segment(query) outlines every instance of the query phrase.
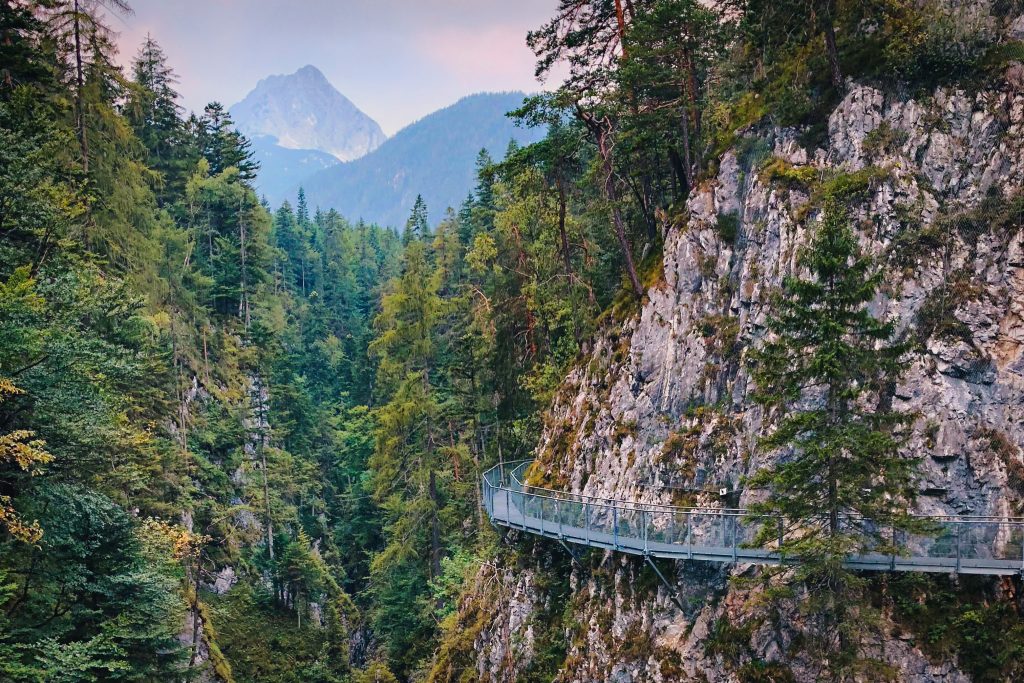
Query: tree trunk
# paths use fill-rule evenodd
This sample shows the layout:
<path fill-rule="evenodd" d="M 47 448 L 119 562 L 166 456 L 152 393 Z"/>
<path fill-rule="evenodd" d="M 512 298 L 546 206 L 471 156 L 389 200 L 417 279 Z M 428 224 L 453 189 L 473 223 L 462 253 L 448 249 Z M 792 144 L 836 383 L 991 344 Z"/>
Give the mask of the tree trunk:
<path fill-rule="evenodd" d="M 84 72 L 81 39 L 81 17 L 80 0 L 74 0 L 73 11 L 73 37 L 75 49 L 76 83 L 75 104 L 76 130 L 79 143 L 83 170 L 86 175 L 89 171 L 89 161 L 87 136 L 85 124 L 84 105 Z"/>
<path fill-rule="evenodd" d="M 626 59 L 627 53 L 625 42 L 625 20 L 622 2 L 622 0 L 615 0 L 616 18 L 622 58 Z"/>
<path fill-rule="evenodd" d="M 209 359 L 207 339 L 208 325 L 203 325 L 203 348 L 204 370 L 204 375 L 208 385 L 210 381 Z"/>
<path fill-rule="evenodd" d="M 841 92 L 844 88 L 844 82 L 839 61 L 838 53 L 834 28 L 833 16 L 835 8 L 835 4 L 834 0 L 827 0 L 824 4 L 824 12 L 823 25 L 824 41 L 831 74 L 831 80 L 834 87 Z"/>
<path fill-rule="evenodd" d="M 273 530 L 269 494 L 268 470 L 265 445 L 264 425 L 266 421 L 266 413 L 264 404 L 262 380 L 258 376 L 255 381 L 257 394 L 258 416 L 258 447 L 261 464 L 263 492 L 264 514 L 264 519 L 266 531 L 266 537 L 269 557 L 273 562 L 274 558 Z"/>
<path fill-rule="evenodd" d="M 578 344 L 580 340 L 581 332 L 577 318 L 577 307 L 576 296 L 574 287 L 576 276 L 572 267 L 570 246 L 566 230 L 567 196 L 564 178 L 559 175 L 556 180 L 559 196 L 559 208 L 558 221 L 561 250 L 570 289 L 569 294 L 573 321 L 574 337 Z"/>
<path fill-rule="evenodd" d="M 431 576 L 437 578 L 441 573 L 441 567 L 440 563 L 441 553 L 440 534 L 438 513 L 440 505 L 438 492 L 436 485 L 436 475 L 433 467 L 429 474 L 429 493 L 432 503 L 433 509 L 431 517 Z"/>
<path fill-rule="evenodd" d="M 240 271 L 240 287 L 239 316 L 243 317 L 245 330 L 248 332 L 250 327 L 250 309 L 248 291 L 247 275 L 246 228 L 242 205 L 240 204 L 239 210 L 240 254 L 241 267 Z"/>
<path fill-rule="evenodd" d="M 688 189 L 694 187 L 694 176 L 691 150 L 690 137 L 689 118 L 688 114 L 684 111 L 681 121 L 683 150 L 683 168 L 685 175 L 685 181 Z"/>
<path fill-rule="evenodd" d="M 688 194 L 690 189 L 683 161 L 678 152 L 675 148 L 670 146 L 668 149 L 668 154 L 671 166 L 679 184 L 679 190 L 677 194 L 677 198 L 685 198 Z"/>
<path fill-rule="evenodd" d="M 700 91 L 693 54 L 692 50 L 688 49 L 685 52 L 686 69 L 688 78 L 688 98 L 691 116 L 692 126 L 692 133 L 695 139 L 699 139 L 701 132 L 701 110 L 698 104 L 698 94 Z"/>
<path fill-rule="evenodd" d="M 560 175 L 556 181 L 559 197 L 558 223 L 562 254 L 566 269 L 566 274 L 571 284 L 574 279 L 574 274 L 571 261 L 571 255 L 569 243 L 566 230 L 567 196 L 565 185 L 565 181 Z"/>
<path fill-rule="evenodd" d="M 676 56 L 682 71 L 687 74 L 687 79 L 679 84 L 680 94 L 680 99 L 682 103 L 681 129 L 685 178 L 688 190 L 694 186 L 693 157 L 691 146 L 691 119 L 694 115 L 695 103 L 695 74 L 693 74 L 693 67 L 692 58 L 687 51 L 680 51 Z"/>
<path fill-rule="evenodd" d="M 598 146 L 601 157 L 604 176 L 604 188 L 606 196 L 611 205 L 612 220 L 617 240 L 622 250 L 628 274 L 632 287 L 637 298 L 641 297 L 643 292 L 637 273 L 621 212 L 619 192 L 615 182 L 615 176 L 608 131 L 606 127 L 602 124 L 598 136 Z"/>
<path fill-rule="evenodd" d="M 190 609 L 192 620 L 192 630 L 190 648 L 191 651 L 188 666 L 187 680 L 192 681 L 192 673 L 195 666 L 198 654 L 199 644 L 199 637 L 201 622 L 201 616 L 199 608 L 198 586 L 201 555 L 197 553 L 194 567 L 190 567 L 188 573 L 192 573 L 192 598 L 190 602 Z"/>

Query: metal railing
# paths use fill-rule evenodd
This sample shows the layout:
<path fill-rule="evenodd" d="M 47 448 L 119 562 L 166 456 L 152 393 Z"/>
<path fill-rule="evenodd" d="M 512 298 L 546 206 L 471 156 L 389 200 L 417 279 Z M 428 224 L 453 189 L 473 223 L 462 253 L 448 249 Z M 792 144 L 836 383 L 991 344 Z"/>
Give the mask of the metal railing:
<path fill-rule="evenodd" d="M 782 554 L 783 541 L 798 533 L 801 525 L 785 518 L 753 514 L 743 509 L 681 507 L 591 496 L 554 490 L 525 484 L 524 473 L 533 461 L 500 464 L 483 473 L 483 503 L 493 523 L 572 543 L 652 557 L 760 564 L 796 563 L 800 558 Z M 1024 573 L 1024 518 L 971 516 L 921 516 L 916 518 L 928 528 L 927 533 L 914 533 L 857 520 L 857 527 L 870 526 L 872 538 L 886 539 L 849 556 L 847 567 L 866 570 L 936 572 L 1000 575 Z M 765 543 L 766 531 L 778 528 L 777 537 Z"/>

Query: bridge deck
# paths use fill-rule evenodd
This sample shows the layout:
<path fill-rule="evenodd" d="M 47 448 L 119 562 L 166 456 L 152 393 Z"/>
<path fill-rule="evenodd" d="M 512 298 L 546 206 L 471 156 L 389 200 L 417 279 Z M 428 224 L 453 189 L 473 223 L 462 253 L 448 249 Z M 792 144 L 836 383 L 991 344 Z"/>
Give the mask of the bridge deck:
<path fill-rule="evenodd" d="M 778 564 L 783 560 L 776 550 L 754 546 L 754 536 L 775 518 L 755 517 L 742 510 L 680 508 L 580 496 L 526 486 L 520 478 L 528 463 L 521 463 L 511 469 L 497 467 L 485 473 L 483 480 L 484 505 L 493 523 L 574 544 L 646 556 L 731 563 Z M 897 554 L 869 552 L 850 557 L 846 565 L 859 570 L 934 572 L 997 575 L 1024 573 L 1024 520 L 1017 518 L 965 517 L 932 517 L 937 533 L 921 536 L 881 531 L 886 538 L 892 533 L 893 545 L 901 550 Z"/>

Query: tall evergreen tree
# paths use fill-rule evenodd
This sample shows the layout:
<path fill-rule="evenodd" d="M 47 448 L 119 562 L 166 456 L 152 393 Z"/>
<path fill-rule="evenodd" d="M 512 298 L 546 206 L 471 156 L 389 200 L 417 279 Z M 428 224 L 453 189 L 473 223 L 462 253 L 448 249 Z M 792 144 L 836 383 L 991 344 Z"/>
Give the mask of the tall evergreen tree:
<path fill-rule="evenodd" d="M 89 67 L 96 71 L 112 70 L 112 33 L 100 12 L 104 9 L 123 15 L 133 14 L 131 7 L 125 0 L 58 0 L 45 5 L 49 26 L 60 41 L 62 56 L 70 68 L 71 74 L 70 84 L 74 97 L 75 128 L 78 138 L 83 169 L 88 175 L 90 162 L 86 95 L 85 90 Z"/>
<path fill-rule="evenodd" d="M 132 74 L 135 87 L 132 91 L 125 112 L 134 129 L 135 133 L 148 152 L 148 164 L 163 175 L 163 182 L 159 190 L 161 200 L 173 196 L 180 196 L 191 165 L 195 163 L 198 150 L 194 150 L 185 136 L 185 127 L 182 119 L 183 109 L 178 102 L 179 95 L 175 89 L 178 77 L 167 62 L 166 56 L 159 44 L 148 33 L 132 63 Z"/>
<path fill-rule="evenodd" d="M 767 498 L 751 507 L 752 512 L 781 517 L 784 521 L 781 552 L 800 559 L 792 579 L 806 588 L 815 636 L 841 669 L 853 663 L 866 610 L 852 607 L 854 595 L 861 595 L 866 581 L 842 565 L 847 556 L 867 551 L 891 552 L 892 530 L 919 530 L 907 510 L 915 495 L 916 461 L 901 454 L 902 431 L 912 416 L 891 408 L 891 394 L 903 368 L 908 345 L 894 341 L 895 323 L 874 318 L 868 307 L 878 293 L 883 274 L 859 249 L 844 208 L 830 199 L 812 242 L 799 263 L 811 277 L 787 277 L 774 313 L 767 324 L 768 339 L 752 357 L 757 401 L 767 409 L 774 428 L 761 442 L 762 447 L 779 455 L 778 462 L 758 472 L 749 484 L 768 489 Z M 775 522 L 766 525 L 763 542 L 779 538 Z"/>
<path fill-rule="evenodd" d="M 414 205 L 409 218 L 406 223 L 403 234 L 403 243 L 407 245 L 413 241 L 427 239 L 430 235 L 428 219 L 428 214 L 426 204 L 421 195 L 417 195 Z"/>
<path fill-rule="evenodd" d="M 416 238 L 405 248 L 402 273 L 382 300 L 381 311 L 376 320 L 377 336 L 370 348 L 378 361 L 377 388 L 380 404 L 374 413 L 377 425 L 375 450 L 369 464 L 373 472 L 372 493 L 384 512 L 386 544 L 371 564 L 376 586 L 375 620 L 378 631 L 389 639 L 390 658 L 406 667 L 411 666 L 424 643 L 416 641 L 427 636 L 429 628 L 408 605 L 420 602 L 426 597 L 429 578 L 439 574 L 442 554 L 442 487 L 447 477 L 439 457 L 438 399 L 435 386 L 437 355 L 435 337 L 442 304 L 438 291 L 438 281 L 428 259 L 426 242 Z"/>
<path fill-rule="evenodd" d="M 216 175 L 230 167 L 237 168 L 241 181 L 250 182 L 255 179 L 259 166 L 252 158 L 251 143 L 238 132 L 230 115 L 219 102 L 212 102 L 205 107 L 203 116 L 201 118 L 200 141 L 203 154 L 209 163 L 211 173 Z"/>

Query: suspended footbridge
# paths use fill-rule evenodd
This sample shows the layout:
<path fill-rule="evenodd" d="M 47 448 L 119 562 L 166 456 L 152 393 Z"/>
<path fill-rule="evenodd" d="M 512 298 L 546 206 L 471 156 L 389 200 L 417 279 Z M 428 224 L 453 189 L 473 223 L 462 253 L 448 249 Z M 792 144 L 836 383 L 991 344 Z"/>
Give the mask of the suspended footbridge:
<path fill-rule="evenodd" d="M 799 533 L 800 525 L 788 519 L 753 514 L 744 509 L 692 508 L 586 496 L 524 484 L 525 473 L 532 460 L 495 466 L 483 474 L 483 502 L 492 523 L 575 545 L 606 549 L 646 557 L 760 565 L 796 564 L 800 558 L 779 553 L 783 539 Z M 880 539 L 877 552 L 869 548 L 848 558 L 845 565 L 860 570 L 932 572 L 992 575 L 1024 574 L 1024 518 L 967 516 L 920 516 L 927 533 L 913 533 L 860 521 L 861 528 L 868 524 L 873 538 Z M 764 544 L 766 533 L 774 538 Z"/>

